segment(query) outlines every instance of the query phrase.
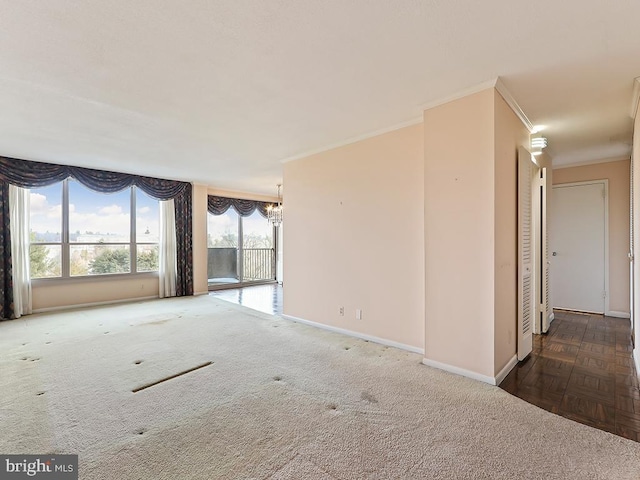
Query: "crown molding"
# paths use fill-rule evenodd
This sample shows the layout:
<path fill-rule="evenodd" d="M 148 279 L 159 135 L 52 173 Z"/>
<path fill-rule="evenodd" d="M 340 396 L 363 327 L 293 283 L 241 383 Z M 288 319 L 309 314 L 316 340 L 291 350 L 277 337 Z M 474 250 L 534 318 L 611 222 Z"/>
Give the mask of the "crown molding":
<path fill-rule="evenodd" d="M 459 91 L 453 94 L 428 103 L 420 106 L 421 110 L 427 110 L 468 96 L 490 88 L 495 88 L 500 94 L 505 101 L 526 127 L 530 133 L 534 130 L 532 123 L 504 84 L 500 77 L 496 78 L 483 82 L 471 87 Z"/>
<path fill-rule="evenodd" d="M 422 110 L 428 110 L 436 107 L 474 94 L 491 88 L 495 88 L 498 78 L 495 78 L 456 92 L 452 94 L 418 106 Z"/>
<path fill-rule="evenodd" d="M 308 151 L 280 160 L 281 163 L 287 163 L 314 155 L 320 153 L 351 144 L 370 138 L 404 128 L 410 126 L 418 124 L 423 122 L 423 116 L 418 117 L 410 120 L 381 129 L 373 131 L 343 140 L 342 141 L 327 145 L 320 148 Z"/>
<path fill-rule="evenodd" d="M 508 90 L 500 78 L 498 77 L 495 82 L 495 89 L 498 91 L 505 101 L 526 127 L 531 134 L 533 131 L 533 125 L 523 110 L 519 105 L 515 99 Z"/>
<path fill-rule="evenodd" d="M 631 107 L 631 117 L 635 120 L 637 114 L 640 101 L 640 77 L 636 77 L 634 80 L 634 84 L 633 91 Z"/>
<path fill-rule="evenodd" d="M 599 164 L 610 163 L 621 161 L 626 161 L 630 160 L 630 156 L 618 156 L 614 157 L 605 159 L 591 160 L 574 162 L 566 164 L 556 165 L 552 166 L 553 170 L 593 165 Z"/>
<path fill-rule="evenodd" d="M 453 94 L 425 104 L 419 105 L 421 111 L 427 110 L 476 93 L 491 88 L 495 88 L 516 115 L 531 133 L 533 130 L 533 125 L 515 99 L 508 90 L 500 78 L 500 76 L 459 91 Z M 422 116 L 381 129 L 369 132 L 312 150 L 306 151 L 284 159 L 280 160 L 280 163 L 286 163 L 294 161 L 370 138 L 423 122 L 423 116 Z"/>

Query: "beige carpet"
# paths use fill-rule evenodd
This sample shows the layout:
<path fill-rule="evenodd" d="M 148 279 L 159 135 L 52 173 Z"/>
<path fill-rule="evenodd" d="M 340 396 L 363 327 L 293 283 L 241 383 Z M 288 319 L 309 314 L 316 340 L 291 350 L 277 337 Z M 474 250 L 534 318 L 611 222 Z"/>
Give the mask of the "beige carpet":
<path fill-rule="evenodd" d="M 297 324 L 204 296 L 37 315 L 0 324 L 0 453 L 79 453 L 81 479 L 484 479 L 640 479 L 640 444 L 564 419 L 529 405 L 497 388 L 420 365 L 421 356 Z M 209 361 L 213 364 L 136 393 L 131 390 Z"/>

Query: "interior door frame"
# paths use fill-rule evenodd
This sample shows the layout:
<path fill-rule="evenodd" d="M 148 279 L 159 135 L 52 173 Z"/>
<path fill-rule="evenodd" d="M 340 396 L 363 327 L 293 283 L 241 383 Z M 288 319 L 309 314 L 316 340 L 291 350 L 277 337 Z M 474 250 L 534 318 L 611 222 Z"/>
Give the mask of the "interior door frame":
<path fill-rule="evenodd" d="M 231 289 L 235 289 L 249 286 L 278 283 L 283 283 L 278 278 L 278 273 L 282 263 L 281 244 L 282 238 L 280 233 L 281 227 L 271 226 L 271 232 L 273 245 L 272 250 L 272 270 L 270 279 L 266 279 L 246 281 L 244 277 L 244 262 L 245 256 L 244 235 L 244 220 L 246 217 L 237 212 L 232 206 L 227 211 L 218 215 L 207 212 L 207 216 L 210 215 L 215 216 L 226 215 L 229 210 L 233 211 L 237 216 L 237 224 L 236 231 L 238 240 L 236 248 L 236 262 L 237 266 L 236 271 L 238 282 L 230 283 L 208 283 L 208 291 L 213 291 Z"/>
<path fill-rule="evenodd" d="M 604 187 L 604 288 L 605 292 L 604 303 L 604 315 L 609 316 L 611 312 L 609 306 L 610 291 L 609 284 L 609 183 L 608 179 L 598 179 L 596 180 L 553 184 L 552 189 L 567 187 L 575 187 L 598 184 L 602 184 Z M 554 205 L 556 204 L 554 197 Z"/>
<path fill-rule="evenodd" d="M 535 222 L 535 252 L 536 258 L 535 267 L 536 281 L 535 285 L 536 307 L 536 319 L 533 325 L 533 334 L 540 334 L 547 333 L 554 318 L 553 310 L 550 299 L 549 274 L 549 223 L 548 219 L 550 208 L 550 200 L 552 185 L 549 181 L 551 168 L 542 166 L 536 163 L 537 168 L 535 169 L 536 177 L 534 184 L 535 193 L 533 202 Z"/>

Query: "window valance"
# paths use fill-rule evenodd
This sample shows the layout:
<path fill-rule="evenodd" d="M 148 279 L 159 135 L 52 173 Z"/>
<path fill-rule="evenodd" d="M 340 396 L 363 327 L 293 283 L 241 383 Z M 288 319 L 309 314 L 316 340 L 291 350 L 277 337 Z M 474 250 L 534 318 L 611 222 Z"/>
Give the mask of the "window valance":
<path fill-rule="evenodd" d="M 175 181 L 79 167 L 13 159 L 13 158 L 0 157 L 0 180 L 24 188 L 36 188 L 50 185 L 71 177 L 91 189 L 103 193 L 114 193 L 135 185 L 149 195 L 159 200 L 167 200 L 183 194 L 191 185 L 186 182 Z"/>
<path fill-rule="evenodd" d="M 231 198 L 208 195 L 208 211 L 214 215 L 222 215 L 231 207 L 233 207 L 239 215 L 244 217 L 249 216 L 257 210 L 263 217 L 267 218 L 267 207 L 274 204 L 273 203 L 258 201 Z"/>

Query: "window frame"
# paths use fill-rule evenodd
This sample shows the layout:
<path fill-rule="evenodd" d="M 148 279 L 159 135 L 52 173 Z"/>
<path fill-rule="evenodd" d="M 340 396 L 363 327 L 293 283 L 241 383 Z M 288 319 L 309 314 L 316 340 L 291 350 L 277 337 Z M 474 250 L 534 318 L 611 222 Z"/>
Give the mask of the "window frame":
<path fill-rule="evenodd" d="M 208 290 L 213 291 L 222 289 L 274 283 L 278 282 L 278 237 L 279 227 L 272 225 L 270 230 L 272 247 L 267 248 L 272 250 L 273 258 L 273 278 L 256 280 L 245 280 L 244 272 L 245 250 L 253 250 L 245 247 L 244 223 L 246 219 L 254 215 L 260 215 L 257 209 L 249 215 L 243 215 L 236 210 L 234 206 L 230 206 L 224 213 L 218 214 L 207 212 L 207 216 L 211 215 L 215 217 L 225 215 L 232 209 L 237 217 L 236 230 L 238 241 L 236 246 L 231 248 L 235 248 L 237 252 L 237 267 L 238 283 L 214 283 L 208 282 Z M 207 251 L 211 248 L 226 248 L 224 247 L 209 247 L 209 223 L 207 218 Z M 266 221 L 266 217 L 262 217 Z"/>
<path fill-rule="evenodd" d="M 61 250 L 60 256 L 61 260 L 60 276 L 31 278 L 31 282 L 46 282 L 101 280 L 137 276 L 158 276 L 158 270 L 137 272 L 137 256 L 138 246 L 156 246 L 160 249 L 160 242 L 137 242 L 137 211 L 136 206 L 138 186 L 132 185 L 129 189 L 129 204 L 130 208 L 129 215 L 130 224 L 129 228 L 129 242 L 102 242 L 98 243 L 84 242 L 70 242 L 70 232 L 69 181 L 75 179 L 69 177 L 61 181 L 62 191 L 61 205 L 62 209 L 61 224 L 61 242 L 30 242 L 30 245 L 59 246 Z M 98 246 L 129 246 L 129 252 L 130 272 L 78 275 L 71 275 L 71 246 Z M 97 194 L 101 193 L 90 189 L 78 182 L 83 187 Z"/>

